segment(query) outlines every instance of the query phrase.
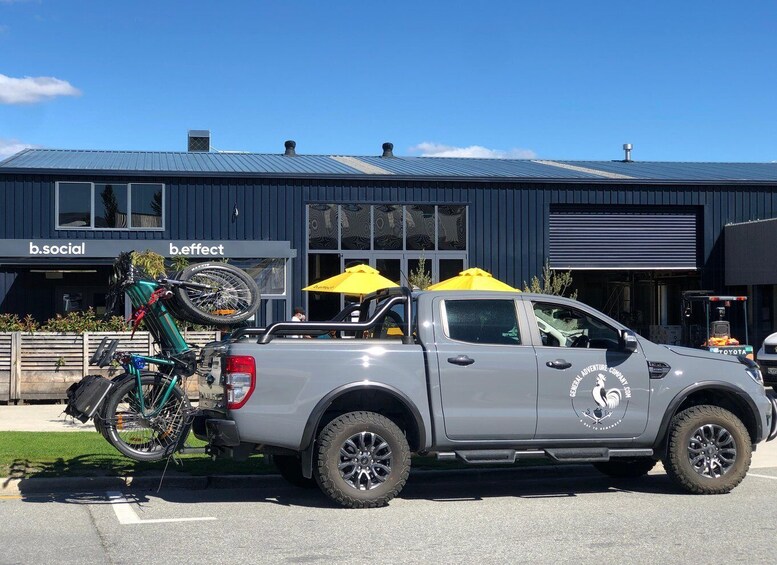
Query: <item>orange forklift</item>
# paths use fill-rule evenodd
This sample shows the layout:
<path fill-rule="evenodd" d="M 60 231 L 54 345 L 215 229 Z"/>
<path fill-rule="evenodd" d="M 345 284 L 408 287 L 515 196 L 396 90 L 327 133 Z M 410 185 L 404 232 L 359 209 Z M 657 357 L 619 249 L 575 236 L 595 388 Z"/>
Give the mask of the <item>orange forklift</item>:
<path fill-rule="evenodd" d="M 747 309 L 747 296 L 730 296 L 716 295 L 711 291 L 698 290 L 682 292 L 683 344 L 689 347 L 697 347 L 716 353 L 737 356 L 743 355 L 753 360 L 753 346 L 749 345 Z M 731 323 L 730 318 L 734 315 L 738 316 L 741 308 L 741 323 L 744 333 L 744 342 L 732 336 Z"/>

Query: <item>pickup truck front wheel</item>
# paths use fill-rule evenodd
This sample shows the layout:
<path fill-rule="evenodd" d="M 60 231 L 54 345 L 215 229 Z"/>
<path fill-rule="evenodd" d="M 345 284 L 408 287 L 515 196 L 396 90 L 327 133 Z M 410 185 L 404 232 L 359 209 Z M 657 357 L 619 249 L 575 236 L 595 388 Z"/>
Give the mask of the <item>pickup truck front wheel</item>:
<path fill-rule="evenodd" d="M 337 417 L 324 427 L 318 437 L 317 459 L 314 469 L 314 475 L 322 491 L 337 503 L 349 508 L 371 508 L 385 505 L 401 491 L 408 477 L 410 468 L 410 455 L 408 443 L 403 433 L 395 423 L 380 414 L 369 412 L 351 412 Z"/>
<path fill-rule="evenodd" d="M 664 465 L 668 475 L 687 491 L 697 494 L 721 494 L 729 492 L 743 480 L 750 466 L 752 451 L 751 441 L 748 431 L 740 420 L 734 414 L 718 406 L 701 405 L 689 408 L 679 413 L 673 418 L 669 430 L 667 450 Z"/>

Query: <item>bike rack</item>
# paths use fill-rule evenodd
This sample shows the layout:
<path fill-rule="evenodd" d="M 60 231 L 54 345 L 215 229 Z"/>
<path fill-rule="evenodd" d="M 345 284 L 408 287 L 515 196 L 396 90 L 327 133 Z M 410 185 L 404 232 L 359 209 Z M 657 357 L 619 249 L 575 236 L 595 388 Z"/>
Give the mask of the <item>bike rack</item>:
<path fill-rule="evenodd" d="M 105 336 L 101 341 L 96 350 L 89 360 L 89 365 L 96 365 L 102 368 L 110 365 L 119 343 L 119 339 L 112 339 Z"/>
<path fill-rule="evenodd" d="M 414 343 L 412 332 L 412 299 L 410 290 L 404 287 L 397 289 L 387 289 L 372 294 L 365 298 L 365 302 L 374 297 L 379 298 L 388 297 L 370 319 L 363 322 L 344 322 L 335 320 L 320 322 L 276 322 L 266 328 L 242 328 L 232 333 L 232 339 L 237 340 L 247 336 L 258 336 L 257 343 L 263 345 L 271 342 L 274 335 L 321 335 L 331 331 L 364 331 L 372 329 L 379 324 L 394 305 L 404 303 L 406 311 L 404 333 L 401 341 L 406 344 Z M 358 309 L 361 309 L 361 305 L 356 305 L 338 314 L 338 319 Z"/>

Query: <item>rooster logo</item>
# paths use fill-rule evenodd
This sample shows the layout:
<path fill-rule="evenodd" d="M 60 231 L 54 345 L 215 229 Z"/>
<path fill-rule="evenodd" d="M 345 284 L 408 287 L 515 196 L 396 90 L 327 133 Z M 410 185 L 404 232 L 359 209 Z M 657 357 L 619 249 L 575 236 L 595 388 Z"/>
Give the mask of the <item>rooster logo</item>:
<path fill-rule="evenodd" d="M 603 410 L 604 408 L 615 409 L 620 403 L 622 397 L 620 389 L 612 388 L 608 390 L 605 388 L 606 380 L 606 376 L 600 373 L 597 376 L 596 385 L 593 389 L 593 398 L 598 406 L 597 410 Z"/>
<path fill-rule="evenodd" d="M 622 398 L 622 394 L 620 390 L 616 388 L 606 389 L 606 376 L 600 372 L 596 378 L 596 384 L 592 391 L 593 400 L 598 406 L 592 410 L 588 409 L 582 415 L 591 420 L 592 425 L 597 426 L 612 416 L 613 410 L 619 406 Z"/>

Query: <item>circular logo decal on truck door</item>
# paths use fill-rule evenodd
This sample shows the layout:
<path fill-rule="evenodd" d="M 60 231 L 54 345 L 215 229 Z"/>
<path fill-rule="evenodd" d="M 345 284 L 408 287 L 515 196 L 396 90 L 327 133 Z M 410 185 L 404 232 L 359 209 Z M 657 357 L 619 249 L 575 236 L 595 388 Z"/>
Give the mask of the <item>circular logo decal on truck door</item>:
<path fill-rule="evenodd" d="M 585 368 L 576 375 L 572 382 L 569 395 L 575 412 L 583 425 L 593 430 L 607 430 L 616 427 L 623 419 L 626 413 L 631 395 L 631 391 L 628 381 L 618 369 L 602 364 L 595 364 Z"/>

